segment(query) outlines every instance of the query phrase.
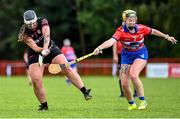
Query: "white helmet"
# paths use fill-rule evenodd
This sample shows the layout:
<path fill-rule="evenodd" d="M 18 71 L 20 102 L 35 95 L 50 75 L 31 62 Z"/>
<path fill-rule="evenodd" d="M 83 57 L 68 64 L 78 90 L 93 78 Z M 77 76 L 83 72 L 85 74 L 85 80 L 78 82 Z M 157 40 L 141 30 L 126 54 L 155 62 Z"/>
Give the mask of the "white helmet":
<path fill-rule="evenodd" d="M 24 20 L 24 23 L 28 25 L 29 24 L 31 24 L 37 21 L 37 17 L 35 12 L 33 10 L 29 10 L 25 12 L 24 12 L 23 16 Z"/>

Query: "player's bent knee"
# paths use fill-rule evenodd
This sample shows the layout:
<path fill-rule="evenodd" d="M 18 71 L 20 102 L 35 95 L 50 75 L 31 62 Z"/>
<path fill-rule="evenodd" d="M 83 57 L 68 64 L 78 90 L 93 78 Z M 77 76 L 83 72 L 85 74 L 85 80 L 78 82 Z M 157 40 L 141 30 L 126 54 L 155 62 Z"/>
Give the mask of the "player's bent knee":
<path fill-rule="evenodd" d="M 121 85 L 123 89 L 125 89 L 129 88 L 129 84 L 125 83 L 122 83 Z"/>
<path fill-rule="evenodd" d="M 42 87 L 42 80 L 37 78 L 32 78 L 32 81 L 34 88 L 38 88 L 37 89 L 41 87 Z"/>
<path fill-rule="evenodd" d="M 33 83 L 33 87 L 38 90 L 39 89 L 43 88 L 42 87 L 42 83 Z"/>
<path fill-rule="evenodd" d="M 130 73 L 130 77 L 132 80 L 136 80 L 138 77 L 139 76 L 134 73 Z"/>
<path fill-rule="evenodd" d="M 66 66 L 64 65 L 66 64 L 61 64 L 60 66 L 62 70 L 62 73 L 65 74 L 69 74 L 71 72 L 71 68 Z"/>
<path fill-rule="evenodd" d="M 124 89 L 129 88 L 129 82 L 124 80 L 122 80 L 121 83 L 122 88 L 126 88 Z"/>

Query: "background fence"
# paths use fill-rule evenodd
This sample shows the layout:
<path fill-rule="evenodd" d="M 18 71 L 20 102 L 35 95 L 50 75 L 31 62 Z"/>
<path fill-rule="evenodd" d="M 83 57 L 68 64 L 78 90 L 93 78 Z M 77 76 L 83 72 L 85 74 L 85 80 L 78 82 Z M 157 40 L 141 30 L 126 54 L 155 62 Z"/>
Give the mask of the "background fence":
<path fill-rule="evenodd" d="M 80 75 L 111 75 L 112 69 L 112 59 L 108 58 L 109 59 L 91 59 L 85 60 L 81 62 L 78 63 L 78 71 Z M 5 60 L 1 60 L 0 63 L 0 75 L 5 75 L 9 76 L 14 75 L 24 75 L 26 74 L 26 70 L 24 62 L 22 60 L 12 61 Z M 155 63 L 155 65 L 159 63 L 167 63 L 168 65 L 168 73 L 173 77 L 180 77 L 180 58 L 156 58 L 152 59 L 149 59 L 148 63 Z M 145 76 L 147 71 L 146 72 L 147 68 L 144 68 L 141 75 Z M 47 66 L 45 69 L 45 74 L 47 75 L 51 75 L 47 70 Z M 162 67 L 158 65 L 161 68 L 159 69 L 163 69 Z M 154 70 L 156 69 L 151 69 Z"/>

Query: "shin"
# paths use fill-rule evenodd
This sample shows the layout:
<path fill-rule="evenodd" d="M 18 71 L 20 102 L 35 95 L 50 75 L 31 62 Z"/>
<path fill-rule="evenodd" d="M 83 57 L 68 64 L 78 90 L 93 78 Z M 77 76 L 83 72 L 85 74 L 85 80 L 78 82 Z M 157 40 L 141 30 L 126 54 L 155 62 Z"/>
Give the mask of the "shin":
<path fill-rule="evenodd" d="M 39 67 L 38 63 L 33 63 L 35 64 L 31 64 L 30 67 L 30 74 L 33 86 L 34 92 L 40 103 L 42 103 L 46 102 L 45 90 L 42 83 L 43 77 L 43 72 L 44 68 L 43 67 Z"/>

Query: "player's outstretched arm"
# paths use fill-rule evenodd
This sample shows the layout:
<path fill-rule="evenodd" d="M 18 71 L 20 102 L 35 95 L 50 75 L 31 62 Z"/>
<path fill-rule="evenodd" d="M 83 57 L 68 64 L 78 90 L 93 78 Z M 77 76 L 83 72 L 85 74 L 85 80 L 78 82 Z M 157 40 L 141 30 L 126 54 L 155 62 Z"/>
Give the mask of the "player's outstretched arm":
<path fill-rule="evenodd" d="M 42 48 L 38 46 L 37 45 L 31 37 L 27 37 L 26 40 L 23 41 L 32 49 L 36 52 L 40 53 L 41 51 L 42 53 L 43 48 Z"/>
<path fill-rule="evenodd" d="M 117 43 L 114 43 L 113 46 L 113 61 L 114 63 L 118 63 L 118 58 L 117 47 Z"/>
<path fill-rule="evenodd" d="M 112 38 L 108 40 L 103 43 L 94 50 L 94 55 L 99 55 L 97 54 L 102 53 L 102 50 L 108 48 L 112 46 L 116 41 L 116 40 Z"/>
<path fill-rule="evenodd" d="M 152 29 L 152 33 L 150 34 L 154 35 L 164 38 L 169 41 L 173 43 L 171 44 L 177 44 L 178 41 L 173 37 L 168 35 L 169 34 L 165 34 L 159 31 L 160 30 Z"/>

